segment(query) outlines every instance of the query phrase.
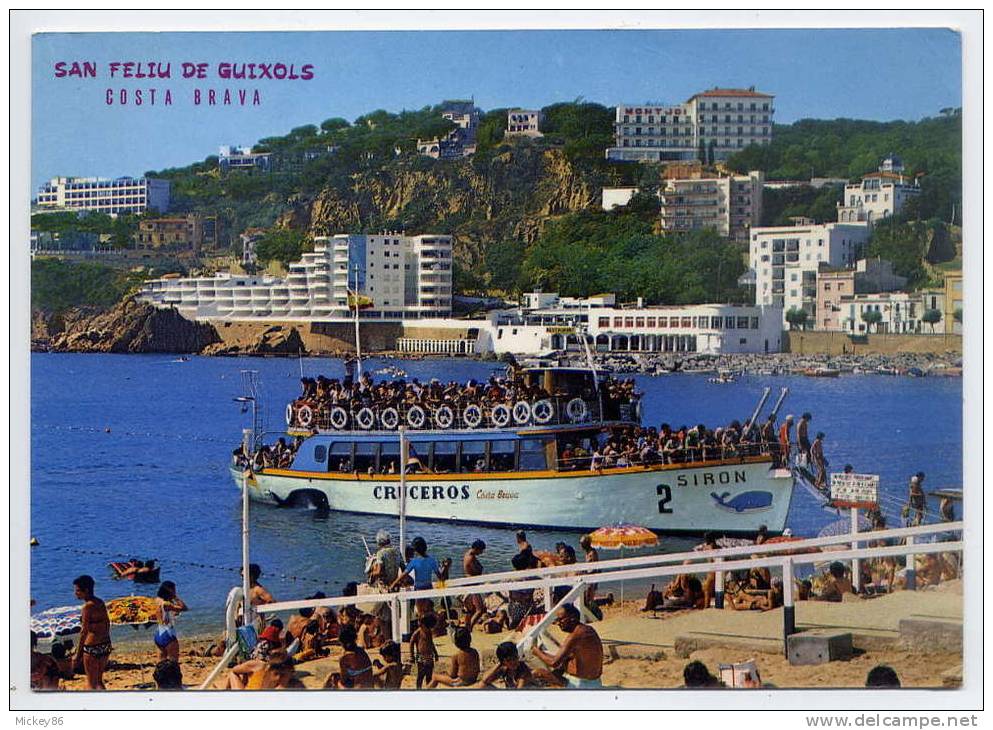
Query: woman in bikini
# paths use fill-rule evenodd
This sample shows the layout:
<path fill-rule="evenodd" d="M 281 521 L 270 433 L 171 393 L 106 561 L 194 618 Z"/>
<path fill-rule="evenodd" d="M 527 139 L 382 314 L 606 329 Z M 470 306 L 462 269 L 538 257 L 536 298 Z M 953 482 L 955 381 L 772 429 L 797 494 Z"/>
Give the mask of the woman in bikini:
<path fill-rule="evenodd" d="M 332 673 L 325 682 L 324 689 L 369 689 L 374 687 L 372 663 L 366 651 L 357 645 L 357 631 L 353 625 L 344 625 L 341 630 L 339 640 L 344 651 L 339 662 L 339 672 Z"/>
<path fill-rule="evenodd" d="M 75 668 L 81 665 L 86 677 L 86 688 L 90 690 L 104 690 L 103 674 L 106 669 L 112 649 L 110 634 L 110 621 L 104 601 L 94 595 L 95 581 L 90 575 L 81 575 L 73 583 L 76 597 L 84 601 L 81 618 L 81 631 L 74 662 Z"/>
<path fill-rule="evenodd" d="M 177 596 L 175 583 L 171 581 L 164 581 L 159 587 L 156 600 L 157 610 L 157 628 L 154 637 L 154 641 L 159 651 L 159 661 L 167 659 L 179 660 L 179 643 L 173 622 L 173 615 L 187 610 L 187 605 Z"/>

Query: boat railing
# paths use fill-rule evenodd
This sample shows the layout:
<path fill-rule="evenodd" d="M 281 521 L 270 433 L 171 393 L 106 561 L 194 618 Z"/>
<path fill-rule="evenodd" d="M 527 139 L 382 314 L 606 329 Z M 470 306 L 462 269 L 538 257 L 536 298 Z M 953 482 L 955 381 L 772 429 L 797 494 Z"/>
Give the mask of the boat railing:
<path fill-rule="evenodd" d="M 756 457 L 767 457 L 778 463 L 779 459 L 778 452 L 768 444 L 756 443 L 746 443 L 733 446 L 715 446 L 681 447 L 671 450 L 652 450 L 647 456 L 637 452 L 629 454 L 617 454 L 606 456 L 587 453 L 565 457 L 560 454 L 557 459 L 558 471 L 609 471 L 613 469 L 643 466 L 674 465 L 701 466 L 708 464 L 718 464 L 739 461 Z"/>
<path fill-rule="evenodd" d="M 403 426 L 411 430 L 459 430 L 570 425 L 595 425 L 610 422 L 639 422 L 637 402 L 621 402 L 576 396 L 554 396 L 533 401 L 524 400 L 491 402 L 487 400 L 457 403 L 381 405 L 320 403 L 313 399 L 299 399 L 287 405 L 286 416 L 287 424 L 291 429 L 316 430 L 320 432 L 351 431 L 393 431 Z"/>

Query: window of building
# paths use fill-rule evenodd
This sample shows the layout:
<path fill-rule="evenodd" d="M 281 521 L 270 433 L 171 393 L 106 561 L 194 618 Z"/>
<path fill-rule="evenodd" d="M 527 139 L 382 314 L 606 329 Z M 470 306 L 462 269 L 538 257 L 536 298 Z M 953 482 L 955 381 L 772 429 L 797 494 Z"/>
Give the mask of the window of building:
<path fill-rule="evenodd" d="M 726 329 L 735 329 L 735 318 L 730 316 L 724 318 L 724 325 Z"/>
<path fill-rule="evenodd" d="M 738 329 L 748 329 L 749 323 L 749 317 L 737 317 L 736 324 Z"/>
<path fill-rule="evenodd" d="M 645 326 L 645 321 L 644 317 L 636 317 L 635 322 L 635 327 L 638 328 L 644 328 Z"/>
<path fill-rule="evenodd" d="M 687 317 L 683 317 L 681 320 L 681 327 L 686 328 L 692 327 L 691 322 L 691 318 Z"/>
<path fill-rule="evenodd" d="M 666 317 L 659 317 L 658 322 L 658 327 L 661 328 L 667 328 L 668 326 L 668 318 Z"/>
<path fill-rule="evenodd" d="M 751 320 L 750 328 L 753 329 L 758 329 L 759 327 L 759 318 L 757 317 L 752 317 Z"/>
<path fill-rule="evenodd" d="M 656 318 L 654 317 L 647 317 L 646 320 L 646 327 L 651 329 L 656 327 Z"/>
<path fill-rule="evenodd" d="M 747 338 L 739 338 L 739 345 L 746 345 L 747 343 Z"/>
<path fill-rule="evenodd" d="M 623 319 L 620 317 L 615 317 L 613 326 L 616 328 L 620 328 L 623 327 Z"/>
<path fill-rule="evenodd" d="M 598 327 L 603 328 L 608 328 L 610 324 L 610 317 L 598 317 Z"/>
<path fill-rule="evenodd" d="M 624 327 L 627 328 L 633 328 L 634 326 L 634 318 L 632 317 L 625 317 L 624 322 Z"/>

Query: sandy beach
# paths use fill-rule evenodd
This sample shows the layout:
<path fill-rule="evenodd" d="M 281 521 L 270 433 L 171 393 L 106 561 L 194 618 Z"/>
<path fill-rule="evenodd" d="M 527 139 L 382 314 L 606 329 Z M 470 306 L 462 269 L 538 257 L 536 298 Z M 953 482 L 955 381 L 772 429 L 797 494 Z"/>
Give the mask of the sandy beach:
<path fill-rule="evenodd" d="M 856 637 L 854 654 L 849 659 L 810 666 L 792 666 L 768 636 L 779 631 L 782 610 L 761 613 L 718 610 L 676 612 L 653 617 L 640 611 L 641 602 L 632 600 L 604 607 L 604 621 L 593 624 L 604 639 L 605 661 L 602 679 L 605 687 L 665 689 L 682 687 L 682 670 L 689 661 L 700 660 L 716 675 L 719 664 L 755 660 L 764 683 L 779 688 L 863 688 L 868 670 L 881 663 L 894 668 L 904 687 L 939 688 L 950 686 L 947 674 L 963 664 L 959 647 L 944 648 L 924 643 L 908 646 L 893 630 L 902 617 L 924 615 L 961 619 L 961 582 L 952 580 L 935 590 L 897 593 L 877 599 L 852 601 L 841 604 L 803 603 L 798 605 L 798 629 L 814 626 L 819 622 L 836 626 L 846 622 Z M 123 643 L 113 655 L 104 680 L 109 690 L 154 690 L 152 675 L 157 658 L 149 634 L 147 644 Z M 217 658 L 197 656 L 212 643 L 210 637 L 183 639 L 181 661 L 186 688 L 198 688 L 216 664 Z M 338 651 L 329 656 L 297 665 L 297 675 L 308 689 L 320 689 L 329 673 L 337 670 Z M 719 623 L 727 639 L 742 638 L 741 645 L 705 646 L 687 653 L 678 649 L 681 635 L 712 635 L 715 622 Z M 482 658 L 484 671 L 495 663 L 493 652 L 498 642 L 520 638 L 518 633 L 486 634 L 476 631 L 472 639 Z M 447 636 L 436 640 L 441 658 L 437 669 L 446 669 L 453 649 Z M 82 677 L 62 683 L 66 690 L 83 689 Z M 405 676 L 402 689 L 415 689 L 413 675 Z M 537 667 L 538 661 L 530 656 L 528 663 Z M 551 634 L 561 641 L 557 628 Z M 408 659 L 408 647 L 404 647 L 404 660 Z M 379 652 L 372 650 L 369 655 L 375 659 Z"/>

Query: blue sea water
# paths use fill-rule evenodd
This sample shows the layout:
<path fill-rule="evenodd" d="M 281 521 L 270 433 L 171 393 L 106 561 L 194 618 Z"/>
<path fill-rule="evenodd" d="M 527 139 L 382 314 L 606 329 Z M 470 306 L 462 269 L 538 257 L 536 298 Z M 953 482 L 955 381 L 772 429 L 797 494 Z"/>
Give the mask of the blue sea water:
<path fill-rule="evenodd" d="M 268 428 L 281 428 L 285 403 L 298 394 L 300 372 L 341 376 L 342 363 L 332 359 L 193 358 L 182 363 L 167 355 L 87 355 L 35 353 L 31 361 L 31 533 L 41 544 L 31 549 L 31 595 L 37 602 L 36 610 L 75 603 L 71 580 L 84 572 L 97 578 L 97 594 L 106 599 L 135 593 L 153 595 L 155 587 L 114 580 L 107 562 L 131 557 L 160 559 L 163 579 L 173 580 L 190 608 L 180 629 L 188 634 L 220 630 L 226 593 L 239 582 L 241 496 L 228 475 L 229 457 L 251 419 L 232 399 L 241 394 L 241 369 L 258 369 L 265 393 Z M 812 412 L 812 432 L 825 432 L 825 451 L 833 471 L 850 462 L 858 472 L 881 474 L 882 507 L 891 525 L 897 523 L 911 473 L 926 472 L 925 490 L 962 485 L 962 383 L 960 379 L 850 376 L 833 379 L 745 376 L 733 384 L 713 385 L 703 375 L 670 375 L 658 377 L 638 376 L 646 424 L 719 424 L 749 416 L 764 386 L 792 390 L 780 414 Z M 365 553 L 361 537 L 371 541 L 378 528 L 390 529 L 396 539 L 397 519 L 252 505 L 251 560 L 263 566 L 263 582 L 278 599 L 304 597 L 319 589 L 332 596 L 348 581 L 361 579 Z M 511 530 L 411 521 L 407 534 L 425 536 L 435 557 L 451 556 L 455 562 L 473 538 L 482 538 L 488 545 L 483 561 L 488 571 L 507 569 L 515 547 Z M 371 358 L 363 364 L 369 370 L 396 363 L 412 377 L 466 380 L 486 377 L 496 369 L 493 363 L 455 360 L 390 361 Z M 839 517 L 822 509 L 806 491 L 796 490 L 788 523 L 796 535 L 812 535 Z M 577 545 L 578 533 L 529 531 L 529 540 L 538 549 L 550 549 L 560 539 Z M 698 540 L 663 536 L 659 551 L 684 551 Z M 115 629 L 115 640 L 152 639 L 141 632 Z"/>

